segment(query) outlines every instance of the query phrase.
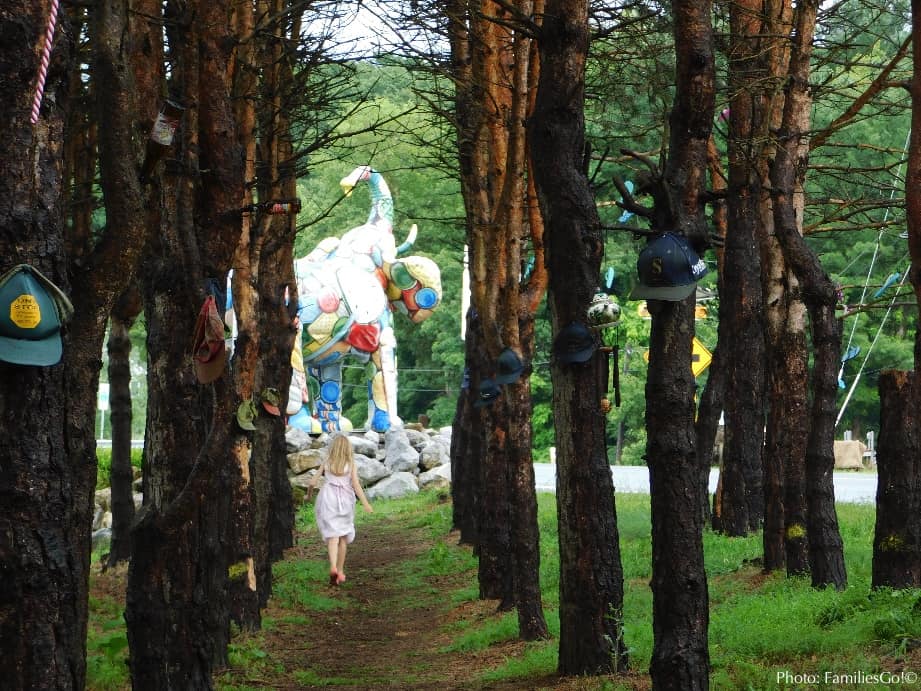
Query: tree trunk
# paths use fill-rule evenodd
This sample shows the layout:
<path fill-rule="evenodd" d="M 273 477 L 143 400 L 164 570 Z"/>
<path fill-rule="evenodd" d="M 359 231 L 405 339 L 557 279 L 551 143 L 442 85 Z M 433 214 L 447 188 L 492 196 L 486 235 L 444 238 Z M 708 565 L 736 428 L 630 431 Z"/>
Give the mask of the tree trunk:
<path fill-rule="evenodd" d="M 787 83 L 782 122 L 778 132 L 778 145 L 770 177 L 776 233 L 786 260 L 802 286 L 804 301 L 809 311 L 814 352 L 814 361 L 811 380 L 812 392 L 811 426 L 806 452 L 806 468 L 809 554 L 813 586 L 820 587 L 832 584 L 839 589 L 844 588 L 847 580 L 841 539 L 835 510 L 833 481 L 834 459 L 833 449 L 837 374 L 841 348 L 841 325 L 834 313 L 837 298 L 835 286 L 822 269 L 818 258 L 798 231 L 797 196 L 802 194 L 803 178 L 808 158 L 808 128 L 811 100 L 808 89 L 812 40 L 818 3 L 811 1 L 797 7 L 797 16 L 790 61 L 790 78 Z"/>
<path fill-rule="evenodd" d="M 485 448 L 486 452 L 480 462 L 480 513 L 478 521 L 483 527 L 477 545 L 480 597 L 484 599 L 497 599 L 499 612 L 509 610 L 515 605 L 515 566 L 511 540 L 512 504 L 512 473 L 507 461 L 505 428 L 497 424 L 496 417 L 503 414 L 506 422 L 509 416 L 502 410 L 508 403 L 504 394 L 498 401 L 481 409 L 481 419 L 486 433 Z"/>
<path fill-rule="evenodd" d="M 760 28 L 756 4 L 734 3 L 730 8 L 731 37 L 729 75 L 731 93 L 728 148 L 729 168 L 728 230 L 725 243 L 720 304 L 720 324 L 727 329 L 728 349 L 724 354 L 727 377 L 725 400 L 725 437 L 723 449 L 723 473 L 720 529 L 728 535 L 742 536 L 761 527 L 763 517 L 762 454 L 764 435 L 764 362 L 763 307 L 760 258 L 758 243 L 760 214 L 760 182 L 753 153 L 760 145 L 753 135 L 762 127 L 764 104 L 755 88 L 759 81 L 757 38 Z"/>
<path fill-rule="evenodd" d="M 901 589 L 921 587 L 921 430 L 918 413 L 921 408 L 921 384 L 916 373 L 890 370 L 880 374 L 879 390 L 881 407 L 879 443 L 877 449 L 878 482 L 876 500 L 876 520 L 873 545 L 872 588 L 887 587 Z"/>
<path fill-rule="evenodd" d="M 447 7 L 457 92 L 456 103 L 462 190 L 465 202 L 470 257 L 472 302 L 481 323 L 479 381 L 493 375 L 499 353 L 509 348 L 520 357 L 533 351 L 533 315 L 546 284 L 541 241 L 542 227 L 529 187 L 525 123 L 530 109 L 529 89 L 535 78 L 537 62 L 530 35 L 514 29 L 514 18 L 501 3 L 483 0 L 470 6 L 460 3 Z M 482 411 L 485 455 L 480 462 L 479 544 L 481 595 L 500 598 L 500 608 L 518 606 L 521 638 L 530 639 L 546 636 L 538 577 L 539 550 L 533 481 L 526 481 L 531 461 L 530 389 L 525 381 L 506 385 L 502 400 Z M 530 236 L 536 269 L 527 278 L 521 275 L 523 241 Z M 541 15 L 541 3 L 524 0 L 515 6 L 526 16 Z"/>
<path fill-rule="evenodd" d="M 546 639 L 550 635 L 541 605 L 539 531 L 532 450 L 531 395 L 528 376 L 522 376 L 518 381 L 506 386 L 506 395 L 510 402 L 509 409 L 507 452 L 507 462 L 510 469 L 514 517 L 511 539 L 514 552 L 515 580 L 515 602 L 518 616 L 519 636 L 524 640 Z M 533 317 L 525 319 L 521 327 L 521 343 L 534 343 L 534 322 Z M 533 351 L 525 351 L 524 357 L 529 363 L 533 358 Z"/>
<path fill-rule="evenodd" d="M 199 307 L 207 291 L 223 290 L 242 230 L 238 210 L 244 201 L 244 152 L 238 141 L 232 98 L 233 50 L 237 41 L 226 18 L 232 16 L 227 1 L 168 4 L 170 45 L 175 48 L 172 77 L 188 107 L 184 114 L 178 152 L 184 175 L 172 179 L 162 202 L 166 208 L 156 247 L 150 247 L 146 270 L 145 297 L 148 320 L 149 394 L 145 462 L 145 504 L 136 528 L 129 577 L 126 617 L 131 654 L 132 683 L 135 689 L 210 688 L 212 669 L 226 662 L 229 627 L 228 575 L 233 576 L 238 565 L 230 527 L 245 469 L 238 463 L 228 463 L 238 449 L 233 420 L 237 402 L 231 378 L 225 370 L 215 382 L 202 385 L 196 379 L 187 349 Z"/>
<path fill-rule="evenodd" d="M 648 301 L 652 322 L 650 338 L 650 363 L 646 387 L 647 463 L 649 467 L 652 514 L 652 575 L 654 644 L 650 667 L 654 688 L 683 690 L 708 689 L 709 657 L 707 640 L 708 620 L 708 592 L 703 557 L 700 486 L 694 435 L 694 383 L 691 368 L 691 347 L 694 330 L 694 293 L 681 302 Z M 705 190 L 708 148 L 715 97 L 715 73 L 710 4 L 701 0 L 675 2 L 676 94 L 670 117 L 669 155 L 658 195 L 654 217 L 669 222 L 668 228 L 685 235 L 699 253 L 707 244 L 707 226 L 701 196 Z M 664 209 L 658 200 L 668 201 Z"/>
<path fill-rule="evenodd" d="M 627 661 L 622 628 L 623 580 L 612 478 L 608 462 L 601 400 L 607 391 L 607 381 L 601 382 L 602 355 L 596 351 L 588 362 L 572 364 L 551 361 L 557 456 L 557 496 L 560 560 L 560 636 L 558 670 L 567 675 L 606 673 L 625 669 Z M 584 0 L 552 0 L 547 3 L 539 42 L 541 71 L 534 109 L 528 131 L 532 163 L 546 230 L 545 239 L 550 280 L 549 299 L 554 335 L 571 322 L 582 323 L 598 282 L 602 249 L 600 223 L 585 171 L 583 108 L 586 58 L 589 44 L 588 7 Z"/>
<path fill-rule="evenodd" d="M 481 375 L 470 372 L 476 362 L 477 321 L 472 310 L 468 310 L 465 343 L 465 370 L 452 427 L 451 446 L 451 485 L 453 520 L 453 528 L 459 531 L 459 542 L 476 546 L 479 542 L 478 524 L 480 487 L 479 483 L 482 435 L 477 431 L 481 426 L 478 422 L 478 411 L 472 406 L 477 398 L 472 382 L 478 381 Z"/>
<path fill-rule="evenodd" d="M 133 468 L 131 463 L 132 413 L 130 354 L 131 350 L 130 329 L 141 309 L 141 298 L 137 285 L 132 285 L 118 300 L 111 314 L 107 350 L 109 361 L 108 368 L 111 433 L 112 444 L 110 474 L 112 521 L 112 539 L 107 565 L 112 566 L 131 557 L 130 531 L 135 514 L 133 492 Z"/>
<path fill-rule="evenodd" d="M 83 689 L 85 682 L 85 648 L 92 485 L 87 484 L 90 463 L 73 466 L 66 436 L 75 422 L 86 423 L 67 407 L 65 366 L 27 366 L 0 361 L 0 416 L 3 420 L 4 439 L 0 449 L 0 556 L 0 570 L 4 574 L 0 597 L 0 655 L 4 661 L 3 686 L 14 689 Z M 50 2 L 12 1 L 0 8 L 0 81 L 7 103 L 0 116 L 6 134 L 0 143 L 0 158 L 3 162 L 0 186 L 5 203 L 0 211 L 0 274 L 20 263 L 31 264 L 70 295 L 64 253 L 62 136 L 67 107 L 62 79 L 67 68 L 69 39 L 64 15 L 60 16 L 39 122 L 30 125 L 29 115 Z"/>

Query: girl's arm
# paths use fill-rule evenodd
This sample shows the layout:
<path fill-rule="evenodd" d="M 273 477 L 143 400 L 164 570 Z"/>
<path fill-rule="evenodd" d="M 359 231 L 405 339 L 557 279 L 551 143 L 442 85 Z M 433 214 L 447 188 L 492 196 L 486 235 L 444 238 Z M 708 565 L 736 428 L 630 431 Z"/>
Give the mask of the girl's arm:
<path fill-rule="evenodd" d="M 314 488 L 318 487 L 323 476 L 326 466 L 325 461 L 319 468 L 317 473 L 314 476 L 309 482 Z"/>
<path fill-rule="evenodd" d="M 361 502 L 366 512 L 373 512 L 373 508 L 366 498 L 357 473 L 357 466 L 353 461 L 351 472 L 351 482 L 354 492 Z"/>

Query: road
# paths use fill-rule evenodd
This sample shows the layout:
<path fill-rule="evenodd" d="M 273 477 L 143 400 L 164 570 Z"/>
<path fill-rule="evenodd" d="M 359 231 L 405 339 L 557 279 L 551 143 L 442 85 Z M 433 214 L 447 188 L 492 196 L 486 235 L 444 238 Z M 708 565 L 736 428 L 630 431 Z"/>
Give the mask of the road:
<path fill-rule="evenodd" d="M 876 473 L 858 472 L 834 472 L 835 501 L 849 503 L 875 503 L 877 479 Z M 648 469 L 644 466 L 611 466 L 616 491 L 623 493 L 649 493 Z M 555 465 L 547 463 L 535 463 L 536 490 L 555 492 Z M 709 489 L 711 493 L 715 490 L 719 472 L 715 468 L 710 471 L 709 482 Z"/>

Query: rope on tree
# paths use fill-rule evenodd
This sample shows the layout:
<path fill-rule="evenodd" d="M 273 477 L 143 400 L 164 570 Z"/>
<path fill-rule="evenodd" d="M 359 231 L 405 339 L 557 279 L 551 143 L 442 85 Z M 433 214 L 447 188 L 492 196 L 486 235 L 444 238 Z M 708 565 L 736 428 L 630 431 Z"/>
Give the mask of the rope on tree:
<path fill-rule="evenodd" d="M 52 0 L 47 24 L 44 36 L 44 41 L 36 86 L 33 100 L 30 120 L 33 125 L 38 123 L 40 107 L 42 102 L 45 84 L 50 58 L 56 24 L 59 5 L 59 0 Z"/>

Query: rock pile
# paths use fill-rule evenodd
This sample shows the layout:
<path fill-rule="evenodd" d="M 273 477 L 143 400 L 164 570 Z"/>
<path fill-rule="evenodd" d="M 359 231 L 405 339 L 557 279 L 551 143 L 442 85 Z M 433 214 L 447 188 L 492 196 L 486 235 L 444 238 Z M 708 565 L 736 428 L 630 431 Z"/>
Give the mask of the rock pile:
<path fill-rule="evenodd" d="M 359 477 L 369 499 L 402 497 L 419 491 L 421 487 L 442 487 L 450 484 L 450 457 L 451 427 L 435 430 L 424 428 L 417 423 L 409 423 L 404 427 L 392 428 L 382 435 L 374 431 L 349 433 L 348 437 L 353 447 Z M 326 458 L 330 437 L 325 434 L 315 437 L 295 428 L 288 428 L 286 435 L 288 455 L 289 476 L 292 486 L 306 488 Z"/>

